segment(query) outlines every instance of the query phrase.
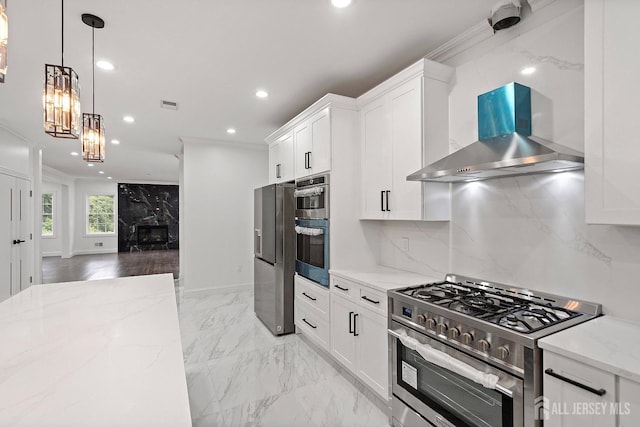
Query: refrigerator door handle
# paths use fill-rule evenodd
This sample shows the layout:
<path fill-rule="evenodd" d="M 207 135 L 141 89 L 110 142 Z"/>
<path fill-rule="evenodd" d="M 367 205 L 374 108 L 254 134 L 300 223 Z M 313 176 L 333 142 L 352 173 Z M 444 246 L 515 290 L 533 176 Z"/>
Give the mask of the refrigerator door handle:
<path fill-rule="evenodd" d="M 256 228 L 254 231 L 254 240 L 255 248 L 254 248 L 256 256 L 262 256 L 262 236 L 261 229 Z"/>

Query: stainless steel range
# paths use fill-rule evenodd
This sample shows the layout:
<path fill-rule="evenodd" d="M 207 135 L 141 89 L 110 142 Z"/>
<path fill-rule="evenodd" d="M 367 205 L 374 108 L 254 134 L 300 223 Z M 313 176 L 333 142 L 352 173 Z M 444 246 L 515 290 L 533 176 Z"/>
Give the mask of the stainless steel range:
<path fill-rule="evenodd" d="M 536 398 L 542 394 L 542 354 L 537 345 L 537 339 L 601 315 L 601 305 L 543 293 L 531 291 L 448 273 L 443 281 L 389 292 L 390 373 L 392 381 L 392 409 L 394 426 L 421 426 L 526 427 L 542 425 L 535 417 Z"/>

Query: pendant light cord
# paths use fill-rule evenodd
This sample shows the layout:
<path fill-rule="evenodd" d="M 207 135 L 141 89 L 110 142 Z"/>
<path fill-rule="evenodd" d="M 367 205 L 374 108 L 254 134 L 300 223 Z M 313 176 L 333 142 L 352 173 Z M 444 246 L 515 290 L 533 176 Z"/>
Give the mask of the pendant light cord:
<path fill-rule="evenodd" d="M 64 67 L 64 0 L 61 0 L 61 23 L 62 21 L 61 30 L 61 66 Z"/>
<path fill-rule="evenodd" d="M 92 114 L 95 114 L 95 26 L 92 26 Z"/>

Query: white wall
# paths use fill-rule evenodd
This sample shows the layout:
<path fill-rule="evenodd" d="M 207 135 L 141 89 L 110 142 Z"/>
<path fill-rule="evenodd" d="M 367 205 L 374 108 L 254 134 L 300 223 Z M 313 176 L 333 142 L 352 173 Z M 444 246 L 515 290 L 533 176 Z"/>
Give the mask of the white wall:
<path fill-rule="evenodd" d="M 584 176 L 582 172 L 507 178 L 453 185 L 451 223 L 421 223 L 417 222 L 379 223 L 376 231 L 381 239 L 381 260 L 383 264 L 417 272 L 442 274 L 450 272 L 602 303 L 605 313 L 639 321 L 640 314 L 635 305 L 636 282 L 640 272 L 640 227 L 586 225 L 584 221 Z M 548 13 L 555 7 L 564 9 L 556 18 L 547 20 L 536 29 L 526 32 L 513 32 L 513 37 L 505 43 L 490 39 L 451 59 L 450 63 L 457 66 L 455 80 L 450 93 L 450 152 L 477 140 L 476 96 L 513 80 L 531 87 L 544 107 L 534 105 L 533 133 L 582 151 L 584 122 L 583 9 L 580 2 L 572 1 L 573 7 L 567 12 L 568 2 L 556 2 L 538 13 Z M 518 72 L 529 65 L 537 67 L 536 74 L 524 76 Z M 400 238 L 410 237 L 409 252 L 402 249 Z"/>
<path fill-rule="evenodd" d="M 87 254 L 110 253 L 116 253 L 118 249 L 117 234 L 117 222 L 114 235 L 90 236 L 86 235 L 86 199 L 88 195 L 110 194 L 114 196 L 116 219 L 118 210 L 117 205 L 118 198 L 117 187 L 117 183 L 105 180 L 97 180 L 79 179 L 75 181 L 73 200 L 74 218 L 73 226 L 72 246 L 74 255 Z M 96 246 L 96 242 L 102 242 L 103 246 Z"/>
<path fill-rule="evenodd" d="M 0 170 L 4 170 L 5 173 L 10 173 L 14 175 L 20 175 L 25 178 L 29 178 L 32 176 L 31 153 L 31 148 L 29 144 L 6 128 L 0 124 Z"/>
<path fill-rule="evenodd" d="M 181 221 L 183 225 L 180 248 L 183 262 L 181 269 L 185 291 L 209 288 L 221 288 L 233 286 L 250 286 L 253 282 L 253 189 L 268 184 L 268 153 L 266 144 L 255 145 L 183 138 L 183 148 L 182 177 L 180 190 L 184 198 L 181 208 Z"/>

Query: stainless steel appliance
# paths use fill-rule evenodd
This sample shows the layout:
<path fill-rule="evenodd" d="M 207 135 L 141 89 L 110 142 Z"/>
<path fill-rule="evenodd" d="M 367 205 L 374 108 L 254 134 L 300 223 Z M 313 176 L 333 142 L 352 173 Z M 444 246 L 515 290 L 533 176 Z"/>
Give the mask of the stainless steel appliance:
<path fill-rule="evenodd" d="M 329 219 L 329 175 L 318 175 L 311 177 L 296 181 L 296 189 L 294 193 L 296 201 L 296 210 L 295 215 L 297 218 L 312 219 Z"/>
<path fill-rule="evenodd" d="M 537 345 L 537 339 L 601 315 L 601 305 L 452 274 L 447 274 L 444 281 L 389 292 L 389 314 L 390 372 L 392 388 L 393 426 L 518 427 L 542 426 L 534 417 L 535 401 L 542 393 L 542 354 Z"/>
<path fill-rule="evenodd" d="M 295 265 L 294 199 L 293 195 L 294 189 L 294 184 L 273 184 L 254 190 L 254 310 L 257 316 L 273 334 L 278 335 L 294 332 L 294 315 L 293 311 L 294 291 L 293 281 Z"/>
<path fill-rule="evenodd" d="M 296 273 L 324 286 L 329 287 L 329 175 L 318 175 L 300 180 L 295 183 L 296 188 L 294 194 L 296 201 L 295 221 L 296 243 L 296 254 L 295 269 Z"/>
<path fill-rule="evenodd" d="M 296 243 L 296 252 L 295 269 L 296 273 L 324 286 L 329 286 L 329 221 L 326 219 L 306 219 L 296 218 L 295 223 L 295 231 L 297 236 Z"/>
<path fill-rule="evenodd" d="M 478 134 L 479 140 L 439 160 L 408 176 L 407 180 L 416 181 L 459 182 L 529 174 L 556 172 L 584 169 L 584 154 L 570 148 L 532 135 L 531 89 L 514 82 L 478 96 Z"/>

